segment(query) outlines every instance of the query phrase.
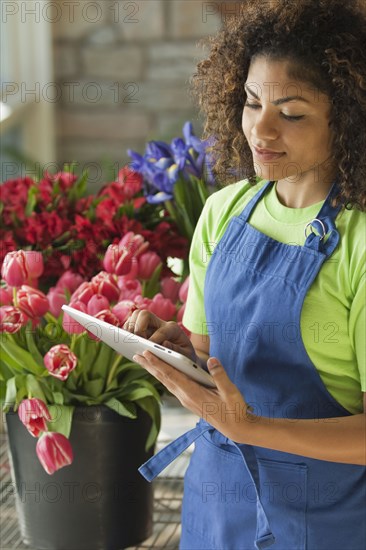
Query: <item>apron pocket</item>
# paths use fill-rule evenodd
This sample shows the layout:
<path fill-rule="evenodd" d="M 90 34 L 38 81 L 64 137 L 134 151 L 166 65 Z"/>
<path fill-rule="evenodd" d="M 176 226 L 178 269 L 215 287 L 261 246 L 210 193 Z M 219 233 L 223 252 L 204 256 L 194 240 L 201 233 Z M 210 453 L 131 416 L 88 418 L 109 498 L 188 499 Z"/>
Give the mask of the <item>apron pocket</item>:
<path fill-rule="evenodd" d="M 197 440 L 185 478 L 182 517 L 182 523 L 181 550 L 189 550 L 254 550 L 254 543 L 256 527 L 256 494 L 254 486 L 246 470 L 241 455 L 236 452 L 229 452 L 212 443 L 206 434 Z"/>
<path fill-rule="evenodd" d="M 306 550 L 306 513 L 307 491 L 307 465 L 300 463 L 281 462 L 258 458 L 258 468 L 259 472 L 261 501 L 268 518 L 272 532 L 276 540 L 273 549 Z"/>

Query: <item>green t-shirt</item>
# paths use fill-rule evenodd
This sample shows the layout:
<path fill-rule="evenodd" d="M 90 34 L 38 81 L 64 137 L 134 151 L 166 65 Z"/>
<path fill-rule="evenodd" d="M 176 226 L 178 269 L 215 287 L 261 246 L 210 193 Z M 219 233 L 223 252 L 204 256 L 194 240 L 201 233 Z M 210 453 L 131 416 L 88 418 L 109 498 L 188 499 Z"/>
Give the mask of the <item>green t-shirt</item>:
<path fill-rule="evenodd" d="M 361 210 L 343 210 L 336 219 L 336 225 L 340 235 L 340 244 L 329 260 L 325 262 L 305 298 L 301 316 L 301 333 L 306 350 L 328 390 L 341 405 L 354 415 L 363 411 L 362 392 L 366 390 L 366 215 Z M 216 192 L 208 199 L 196 228 L 190 251 L 190 279 L 189 292 L 183 322 L 190 331 L 199 334 L 207 334 L 203 295 L 205 275 L 214 248 L 220 240 L 233 216 L 238 216 L 249 201 L 266 182 L 261 182 L 253 187 L 244 180 Z M 276 240 L 291 245 L 303 245 L 305 241 L 304 229 L 307 223 L 316 217 L 324 201 L 305 208 L 289 208 L 280 203 L 274 185 L 256 206 L 248 222 L 258 230 Z"/>

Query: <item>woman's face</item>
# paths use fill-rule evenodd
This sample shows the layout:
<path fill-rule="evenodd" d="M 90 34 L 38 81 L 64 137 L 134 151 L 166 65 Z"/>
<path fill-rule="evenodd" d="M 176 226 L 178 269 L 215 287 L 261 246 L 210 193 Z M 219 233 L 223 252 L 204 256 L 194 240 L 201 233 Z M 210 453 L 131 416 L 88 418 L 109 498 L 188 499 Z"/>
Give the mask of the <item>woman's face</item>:
<path fill-rule="evenodd" d="M 332 132 L 329 126 L 330 106 L 329 98 L 306 83 L 289 79 L 287 71 L 288 61 L 272 61 L 262 55 L 252 60 L 245 88 L 247 99 L 243 112 L 242 125 L 244 133 L 252 152 L 256 174 L 264 179 L 304 183 L 331 182 L 334 172 L 334 163 L 331 157 Z"/>

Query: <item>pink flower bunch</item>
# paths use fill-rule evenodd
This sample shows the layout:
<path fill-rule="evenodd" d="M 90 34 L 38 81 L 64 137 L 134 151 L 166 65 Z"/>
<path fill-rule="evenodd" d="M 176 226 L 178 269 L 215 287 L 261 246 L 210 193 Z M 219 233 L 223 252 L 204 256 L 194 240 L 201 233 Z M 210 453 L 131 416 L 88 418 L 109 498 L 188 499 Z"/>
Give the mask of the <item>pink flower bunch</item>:
<path fill-rule="evenodd" d="M 61 433 L 49 431 L 47 423 L 52 421 L 50 412 L 45 402 L 38 398 L 29 398 L 23 400 L 20 404 L 18 410 L 18 415 L 21 421 L 33 437 L 39 438 L 36 447 L 36 453 L 43 467 L 48 474 L 52 474 L 59 469 L 72 463 L 73 457 L 73 453 L 71 445 L 68 439 Z M 74 370 L 77 364 L 77 358 L 67 345 L 61 344 L 52 347 L 44 357 L 44 364 L 50 375 L 64 381 L 68 378 L 69 374 Z"/>
<path fill-rule="evenodd" d="M 47 406 L 43 401 L 37 398 L 31 398 L 29 399 L 24 399 L 21 403 L 18 410 L 18 415 L 21 421 L 33 437 L 38 437 L 36 448 L 36 452 L 42 466 L 48 474 L 52 474 L 59 469 L 72 463 L 73 459 L 73 453 L 71 445 L 68 439 L 61 433 L 48 431 L 47 422 L 52 421 L 51 416 Z"/>
<path fill-rule="evenodd" d="M 83 282 L 71 295 L 69 306 L 106 321 L 116 326 L 122 326 L 135 309 L 147 309 L 165 321 L 171 320 L 176 316 L 178 322 L 182 321 L 184 309 L 183 305 L 179 305 L 179 301 L 185 303 L 188 284 L 188 277 L 183 285 L 178 282 L 172 277 L 164 277 L 160 282 L 156 281 L 152 297 L 148 297 L 144 291 L 149 281 L 154 280 L 155 275 L 160 273 L 162 266 L 161 258 L 154 252 L 148 250 L 149 244 L 141 235 L 128 232 L 117 245 L 110 245 L 104 257 L 103 265 L 106 271 L 100 272 L 88 282 Z M 66 332 L 79 334 L 84 331 L 82 326 L 65 313 L 63 319 L 63 327 Z"/>

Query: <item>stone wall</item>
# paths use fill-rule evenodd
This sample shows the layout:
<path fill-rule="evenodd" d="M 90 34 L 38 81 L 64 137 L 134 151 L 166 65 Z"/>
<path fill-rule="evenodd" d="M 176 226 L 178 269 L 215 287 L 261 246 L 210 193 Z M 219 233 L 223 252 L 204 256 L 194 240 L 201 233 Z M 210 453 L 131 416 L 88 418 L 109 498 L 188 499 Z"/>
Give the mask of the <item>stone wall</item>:
<path fill-rule="evenodd" d="M 188 83 L 197 62 L 203 54 L 197 44 L 200 38 L 218 30 L 221 20 L 218 4 L 196 0 L 110 0 L 67 2 L 58 0 L 61 8 L 59 20 L 53 25 L 55 79 L 60 95 L 56 109 L 56 125 L 58 164 L 77 160 L 80 168 L 89 167 L 91 187 L 97 188 L 107 176 L 106 165 L 123 166 L 128 160 L 126 149 L 130 148 L 143 152 L 146 141 L 150 139 L 168 140 L 181 134 L 182 124 L 191 119 L 198 134 L 201 130 L 197 112 L 188 92 Z"/>

